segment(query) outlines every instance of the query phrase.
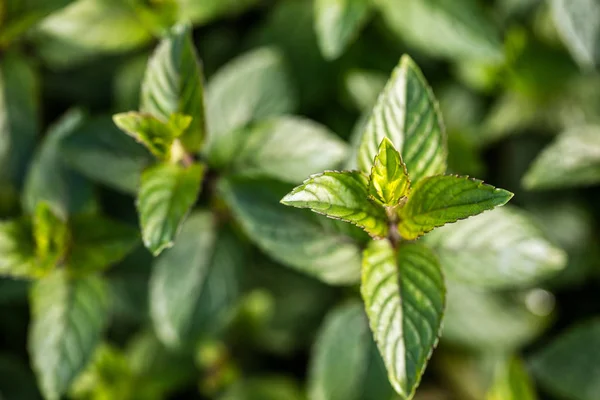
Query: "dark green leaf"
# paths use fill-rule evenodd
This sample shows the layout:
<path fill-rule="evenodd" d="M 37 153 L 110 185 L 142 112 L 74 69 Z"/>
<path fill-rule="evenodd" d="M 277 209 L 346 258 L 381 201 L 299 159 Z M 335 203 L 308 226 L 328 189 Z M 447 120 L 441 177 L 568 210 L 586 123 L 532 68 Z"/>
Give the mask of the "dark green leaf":
<path fill-rule="evenodd" d="M 415 239 L 437 227 L 476 215 L 482 212 L 505 204 L 512 198 L 513 194 L 503 189 L 499 189 L 472 178 L 447 175 L 449 176 L 436 176 L 424 179 L 415 185 L 405 206 L 399 210 L 400 222 L 398 229 L 402 237 L 409 240 Z"/>
<path fill-rule="evenodd" d="M 73 2 L 75 0 L 35 0 L 26 2 L 21 0 L 5 0 L 1 6 L 0 17 L 0 46 L 6 45 L 26 31 L 49 14 Z"/>
<path fill-rule="evenodd" d="M 399 153 L 388 138 L 384 138 L 380 145 L 379 150 L 374 162 L 369 180 L 369 195 L 387 206 L 396 206 L 402 198 L 407 196 L 410 188 L 410 181 L 406 167 Z"/>
<path fill-rule="evenodd" d="M 143 173 L 136 204 L 139 214 L 143 240 L 145 245 L 154 255 L 158 255 L 164 249 L 172 246 L 174 240 L 177 235 L 186 216 L 198 197 L 204 172 L 204 166 L 199 164 L 186 167 L 170 164 L 159 164 L 148 169 Z"/>
<path fill-rule="evenodd" d="M 379 145 L 386 136 L 400 152 L 408 170 L 411 181 L 416 182 L 428 176 L 440 174 L 445 171 L 447 154 L 445 130 L 436 100 L 421 71 L 410 57 L 404 55 L 398 66 L 394 71 L 383 92 L 380 96 L 364 131 L 358 156 L 360 169 L 366 173 L 370 173 Z"/>
<path fill-rule="evenodd" d="M 521 360 L 517 358 L 512 358 L 501 363 L 497 368 L 493 384 L 486 396 L 486 400 L 533 400 L 537 399 L 532 381 L 527 372 Z"/>
<path fill-rule="evenodd" d="M 287 377 L 279 376 L 269 376 L 267 377 L 254 378 L 239 382 L 231 387 L 223 396 L 219 397 L 219 400 L 279 400 L 283 399 L 288 400 L 303 400 L 304 397 L 296 382 Z"/>

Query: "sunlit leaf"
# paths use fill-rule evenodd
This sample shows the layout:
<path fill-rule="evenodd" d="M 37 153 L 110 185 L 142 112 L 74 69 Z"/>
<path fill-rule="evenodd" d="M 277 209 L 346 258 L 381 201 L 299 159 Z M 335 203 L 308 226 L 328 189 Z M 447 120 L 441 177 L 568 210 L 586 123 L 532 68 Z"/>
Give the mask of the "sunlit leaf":
<path fill-rule="evenodd" d="M 384 138 L 379 148 L 379 152 L 375 158 L 369 181 L 369 195 L 378 200 L 386 206 L 395 206 L 399 204 L 400 199 L 408 195 L 410 185 L 410 181 L 406 167 L 400 155 L 389 139 Z"/>
<path fill-rule="evenodd" d="M 46 272 L 44 268 L 40 268 L 37 261 L 36 248 L 36 244 L 33 237 L 31 222 L 26 220 L 0 221 L 0 275 L 15 278 L 36 278 L 42 275 Z"/>
<path fill-rule="evenodd" d="M 517 358 L 512 358 L 500 364 L 497 368 L 493 383 L 486 396 L 486 400 L 533 400 L 537 399 L 536 393 L 531 379 L 522 361 Z"/>

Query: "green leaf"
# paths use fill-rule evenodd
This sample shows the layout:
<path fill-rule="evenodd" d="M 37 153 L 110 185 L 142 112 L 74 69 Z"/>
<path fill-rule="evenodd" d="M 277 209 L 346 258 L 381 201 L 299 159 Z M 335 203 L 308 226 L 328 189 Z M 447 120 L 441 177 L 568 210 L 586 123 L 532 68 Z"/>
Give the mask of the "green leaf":
<path fill-rule="evenodd" d="M 567 257 L 564 251 L 551 243 L 536 224 L 532 217 L 523 211 L 507 206 L 437 229 L 424 237 L 426 244 L 436 252 L 446 275 L 454 280 L 474 286 L 496 289 L 503 289 L 530 286 L 542 281 L 555 274 L 566 266 Z"/>
<path fill-rule="evenodd" d="M 137 229 L 131 226 L 96 215 L 84 215 L 74 217 L 70 223 L 72 242 L 67 265 L 69 272 L 77 276 L 82 276 L 100 271 L 121 260 L 139 244 L 139 234 Z"/>
<path fill-rule="evenodd" d="M 542 387 L 560 398 L 566 398 L 574 400 L 595 400 L 600 392 L 600 372 L 597 367 L 600 363 L 600 320 L 596 318 L 572 327 L 555 338 L 545 347 L 535 353 L 531 360 L 532 372 Z"/>
<path fill-rule="evenodd" d="M 579 128 L 574 128 L 563 133 L 545 149 L 541 153 L 533 162 L 523 179 L 522 184 L 529 189 L 551 189 L 592 185 L 600 183 L 600 126 L 586 126 Z"/>
<path fill-rule="evenodd" d="M 166 251 L 155 261 L 150 282 L 150 305 L 151 315 L 157 335 L 165 345 L 176 348 L 195 344 L 201 335 L 217 332 L 222 327 L 225 316 L 230 312 L 238 291 L 238 271 L 243 263 L 243 248 L 228 231 L 217 232 L 216 220 L 209 212 L 197 212 L 190 216 L 184 224 L 181 232 L 181 236 L 173 248 Z"/>
<path fill-rule="evenodd" d="M 359 243 L 345 232 L 341 232 L 335 222 L 315 215 L 306 211 L 295 210 L 282 206 L 279 201 L 288 188 L 268 181 L 258 181 L 228 178 L 220 181 L 219 188 L 233 214 L 240 223 L 252 241 L 262 250 L 275 260 L 331 284 L 350 284 L 358 281 L 360 272 L 360 250 Z"/>
<path fill-rule="evenodd" d="M 445 304 L 445 289 L 442 273 L 435 257 L 427 248 L 417 244 L 405 244 L 398 249 L 397 255 L 388 240 L 373 241 L 364 252 L 361 291 L 371 328 L 387 369 L 390 382 L 396 391 L 404 399 L 411 399 L 419 383 L 429 358 L 438 341 Z"/>
<path fill-rule="evenodd" d="M 498 30 L 486 15 L 481 5 L 472 0 L 405 0 L 400 8 L 395 0 L 378 0 L 378 4 L 382 15 L 390 28 L 399 35 L 401 39 L 418 49 L 429 54 L 459 60 L 477 60 L 491 62 L 500 62 L 503 58 L 503 49 Z"/>
<path fill-rule="evenodd" d="M 192 121 L 192 117 L 179 114 L 170 114 L 168 122 L 164 122 L 152 115 L 134 112 L 115 114 L 113 118 L 116 125 L 122 130 L 137 141 L 147 147 L 149 151 L 161 160 L 169 160 L 171 155 L 171 150 L 174 140 L 183 134 Z"/>
<path fill-rule="evenodd" d="M 379 71 L 356 69 L 352 69 L 344 76 L 344 87 L 351 102 L 359 111 L 370 112 L 376 103 L 378 96 L 383 90 L 387 81 L 387 76 Z"/>
<path fill-rule="evenodd" d="M 585 68 L 592 69 L 600 64 L 600 6 L 595 0 L 550 0 L 553 17 L 558 31 L 572 55 L 581 66 Z"/>
<path fill-rule="evenodd" d="M 384 209 L 371 201 L 368 197 L 368 178 L 359 171 L 329 171 L 321 174 L 313 175 L 302 184 L 289 193 L 281 200 L 282 204 L 299 208 L 307 208 L 317 213 L 336 219 L 349 222 L 362 228 L 371 235 L 375 237 L 386 237 L 388 229 L 386 213 Z"/>
<path fill-rule="evenodd" d="M 370 6 L 369 0 L 316 0 L 314 4 L 315 8 L 315 27 L 321 51 L 326 58 L 332 60 L 338 58 L 353 39 L 355 39 L 359 32 L 367 21 L 369 16 Z"/>
<path fill-rule="evenodd" d="M 406 167 L 399 153 L 388 138 L 384 138 L 380 144 L 379 151 L 374 161 L 369 180 L 369 195 L 387 206 L 396 206 L 402 198 L 407 196 L 410 188 L 410 181 Z"/>
<path fill-rule="evenodd" d="M 136 204 L 138 210 L 144 244 L 155 256 L 161 253 L 164 249 L 172 246 L 175 239 L 187 214 L 194 204 L 199 194 L 204 172 L 204 166 L 200 164 L 195 164 L 186 168 L 171 164 L 159 164 L 148 169 L 143 173 Z"/>
<path fill-rule="evenodd" d="M 328 169 L 338 167 L 347 156 L 348 145 L 324 126 L 304 118 L 287 116 L 270 119 L 247 128 L 234 130 L 214 138 L 208 151 L 208 156 L 211 166 L 250 176 L 260 176 L 274 178 L 285 182 L 296 183 L 300 182 L 307 176 Z"/>
<path fill-rule="evenodd" d="M 240 381 L 227 390 L 223 396 L 218 397 L 219 400 L 279 400 L 283 399 L 290 400 L 303 400 L 305 397 L 295 381 L 286 376 L 262 376 Z"/>
<path fill-rule="evenodd" d="M 41 276 L 47 271 L 38 265 L 36 253 L 36 245 L 32 233 L 32 226 L 30 220 L 21 219 L 9 221 L 0 221 L 0 276 L 6 276 L 14 278 L 36 278 Z"/>
<path fill-rule="evenodd" d="M 104 281 L 97 277 L 74 280 L 68 278 L 66 271 L 59 270 L 37 282 L 31 289 L 31 306 L 32 320 L 29 331 L 28 346 L 33 368 L 38 380 L 39 386 L 45 398 L 50 400 L 59 399 L 67 390 L 74 379 L 85 367 L 91 358 L 106 324 L 108 316 L 108 297 L 107 288 Z"/>
<path fill-rule="evenodd" d="M 499 189 L 472 178 L 448 175 L 427 178 L 417 183 L 413 188 L 410 196 L 404 207 L 399 210 L 400 222 L 398 229 L 403 238 L 409 240 L 415 239 L 437 227 L 476 215 L 482 212 L 505 204 L 512 198 L 513 194 L 503 189 Z"/>
<path fill-rule="evenodd" d="M 533 400 L 537 399 L 532 381 L 527 372 L 521 360 L 517 358 L 513 358 L 501 363 L 497 369 L 493 384 L 486 396 L 486 400 Z"/>
<path fill-rule="evenodd" d="M 365 129 L 362 137 L 358 156 L 360 169 L 366 173 L 370 173 L 379 145 L 386 136 L 400 152 L 407 167 L 409 176 L 412 182 L 416 182 L 428 176 L 444 173 L 446 166 L 447 151 L 446 146 L 446 134 L 439 108 L 432 92 L 419 68 L 410 57 L 404 55 L 394 71 L 383 92 L 380 96 Z"/>
<path fill-rule="evenodd" d="M 204 104 L 204 86 L 202 68 L 192 40 L 190 26 L 180 25 L 175 27 L 167 38 L 163 39 L 155 51 L 148 64 L 142 85 L 140 104 L 140 110 L 167 121 L 173 113 L 180 113 L 194 118 L 182 137 L 182 141 L 188 151 L 195 152 L 199 150 L 206 134 L 206 128 Z"/>
<path fill-rule="evenodd" d="M 61 150 L 61 144 L 65 137 L 81 127 L 84 117 L 80 111 L 72 110 L 67 113 L 49 129 L 40 147 L 37 151 L 30 165 L 23 190 L 22 197 L 23 208 L 30 214 L 34 213 L 38 203 L 44 201 L 49 205 L 54 213 L 65 219 L 70 214 L 89 210 L 94 208 L 94 202 L 91 184 L 78 174 L 70 170 L 64 165 Z"/>
<path fill-rule="evenodd" d="M 180 20 L 190 20 L 196 25 L 202 25 L 220 17 L 238 14 L 256 5 L 260 4 L 262 0 L 204 0 L 200 2 L 195 0 L 177 0 L 179 7 Z"/>
<path fill-rule="evenodd" d="M 231 61 L 219 70 L 212 78 L 207 87 L 207 113 L 209 137 L 209 142 L 220 135 L 245 126 L 251 122 L 292 112 L 296 107 L 295 91 L 290 82 L 284 66 L 282 56 L 275 50 L 271 48 L 261 48 L 245 54 Z"/>
<path fill-rule="evenodd" d="M 91 180 L 99 182 L 117 190 L 133 195 L 137 190 L 143 170 L 149 165 L 153 158 L 144 148 L 119 130 L 111 119 L 107 117 L 99 117 L 86 122 L 83 126 L 66 137 L 61 146 L 65 161 L 70 167 Z"/>
<path fill-rule="evenodd" d="M 53 212 L 47 203 L 42 202 L 37 205 L 33 218 L 32 225 L 33 235 L 35 243 L 37 260 L 40 268 L 46 269 L 46 265 L 50 269 L 57 265 L 59 261 L 63 260 L 68 250 L 70 235 L 67 224 L 56 215 Z"/>

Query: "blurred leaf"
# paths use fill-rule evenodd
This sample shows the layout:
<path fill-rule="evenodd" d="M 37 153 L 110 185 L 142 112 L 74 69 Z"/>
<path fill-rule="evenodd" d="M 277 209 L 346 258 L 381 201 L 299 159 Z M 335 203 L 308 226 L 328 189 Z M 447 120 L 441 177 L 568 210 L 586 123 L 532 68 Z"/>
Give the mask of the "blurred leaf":
<path fill-rule="evenodd" d="M 498 31 L 491 20 L 486 15 L 478 2 L 473 0 L 405 0 L 400 8 L 395 0 L 379 0 L 382 15 L 391 29 L 412 46 L 432 55 L 457 59 L 482 60 L 494 62 L 503 61 L 502 46 Z"/>
<path fill-rule="evenodd" d="M 42 201 L 47 202 L 53 212 L 65 219 L 70 214 L 89 210 L 94 208 L 94 203 L 92 187 L 83 177 L 67 168 L 63 163 L 63 157 L 61 151 L 61 144 L 63 139 L 82 126 L 85 117 L 80 111 L 72 110 L 67 113 L 49 129 L 40 147 L 37 151 L 30 165 L 22 195 L 23 208 L 30 214 L 34 213 L 38 203 Z"/>
<path fill-rule="evenodd" d="M 345 233 L 340 232 L 334 222 L 310 213 L 285 207 L 279 203 L 282 196 L 289 190 L 287 186 L 276 184 L 268 181 L 233 179 L 228 179 L 220 182 L 219 188 L 232 212 L 253 242 L 272 258 L 286 265 L 331 284 L 349 284 L 358 282 L 360 267 L 360 249 L 358 243 Z"/>
<path fill-rule="evenodd" d="M 122 63 L 115 72 L 113 83 L 113 100 L 117 111 L 120 112 L 137 109 L 139 106 L 141 94 L 141 88 L 147 64 L 149 58 L 147 54 L 142 54 L 131 58 Z"/>
<path fill-rule="evenodd" d="M 430 88 L 418 67 L 410 57 L 404 55 L 394 71 L 376 105 L 364 131 L 358 156 L 360 169 L 366 173 L 370 173 L 374 158 L 377 154 L 377 150 L 383 138 L 387 137 L 401 153 L 403 160 L 407 166 L 411 181 L 415 183 L 427 176 L 443 173 L 446 168 L 446 159 L 447 155 L 445 131 L 437 103 Z"/>
<path fill-rule="evenodd" d="M 556 273 L 566 265 L 567 259 L 565 252 L 548 241 L 531 216 L 524 212 L 510 206 L 505 206 L 467 220 L 436 229 L 425 237 L 426 242 L 437 254 L 446 275 L 452 279 L 474 286 L 498 289 L 522 287 L 538 283 L 542 280 Z M 553 225 L 554 229 L 561 225 Z"/>
<path fill-rule="evenodd" d="M 244 54 L 231 61 L 219 70 L 212 78 L 207 87 L 207 118 L 209 137 L 210 141 L 233 130 L 244 127 L 249 123 L 269 117 L 288 113 L 296 109 L 295 91 L 290 82 L 281 55 L 273 48 L 261 48 Z"/>
<path fill-rule="evenodd" d="M 538 156 L 529 169 L 523 179 L 523 185 L 528 189 L 552 189 L 579 186 L 593 185 L 600 182 L 600 126 L 586 126 L 578 128 L 574 128 L 563 133 Z"/>
<path fill-rule="evenodd" d="M 349 44 L 358 34 L 368 19 L 370 8 L 370 0 L 316 0 L 314 4 L 315 10 L 315 27 L 321 51 L 326 58 L 332 60 L 338 58 Z"/>
<path fill-rule="evenodd" d="M 512 358 L 502 363 L 497 369 L 495 378 L 492 386 L 486 396 L 486 400 L 533 400 L 537 399 L 532 381 L 527 372 L 521 360 L 517 358 Z"/>
<path fill-rule="evenodd" d="M 344 81 L 345 90 L 347 93 L 354 106 L 361 111 L 366 111 L 370 112 L 375 105 L 377 100 L 377 98 L 384 88 L 387 80 L 385 74 L 375 71 L 355 69 L 351 69 L 345 76 Z"/>
<path fill-rule="evenodd" d="M 70 237 L 70 233 L 67 224 L 52 212 L 48 204 L 44 202 L 40 202 L 37 206 L 33 217 L 32 228 L 35 245 L 38 267 L 45 269 L 51 269 L 64 259 L 68 250 Z"/>
<path fill-rule="evenodd" d="M 33 278 L 41 276 L 46 272 L 45 265 L 41 266 L 38 264 L 36 254 L 36 245 L 33 238 L 31 221 L 21 219 L 20 220 L 4 221 L 0 222 L 0 275 L 15 278 Z"/>
<path fill-rule="evenodd" d="M 472 134 L 466 134 L 455 131 L 448 134 L 448 172 L 452 174 L 476 176 L 483 176 L 486 172 L 486 167 L 479 147 L 477 141 L 472 139 Z"/>
<path fill-rule="evenodd" d="M 200 1 L 194 0 L 176 0 L 179 6 L 179 10 L 180 20 L 190 20 L 196 25 L 198 24 L 202 25 L 210 22 L 220 17 L 240 13 L 262 2 L 264 0 L 204 0 Z"/>
<path fill-rule="evenodd" d="M 165 249 L 171 247 L 177 235 L 186 216 L 198 197 L 204 173 L 204 165 L 196 164 L 186 167 L 170 164 L 159 164 L 144 171 L 141 182 L 136 205 L 138 210 L 142 231 L 142 235 L 145 246 L 156 256 Z"/>
<path fill-rule="evenodd" d="M 370 324 L 374 337 L 387 369 L 390 382 L 398 394 L 404 399 L 412 398 L 424 372 L 427 363 L 438 341 L 445 304 L 445 292 L 443 276 L 435 256 L 427 248 L 417 244 L 404 244 L 396 251 L 387 240 L 373 241 L 364 253 L 361 291 Z"/>
<path fill-rule="evenodd" d="M 279 400 L 283 399 L 288 400 L 303 400 L 304 396 L 296 383 L 291 378 L 280 376 L 271 376 L 267 377 L 262 377 L 250 378 L 235 385 L 222 396 L 218 400 Z"/>
<path fill-rule="evenodd" d="M 227 132 L 214 138 L 208 151 L 209 162 L 216 168 L 225 169 L 231 172 L 252 176 L 269 177 L 292 183 L 299 183 L 309 175 L 328 169 L 338 167 L 347 155 L 347 145 L 324 126 L 300 117 L 285 116 L 273 118 L 244 129 L 238 129 Z"/>
<path fill-rule="evenodd" d="M 151 155 L 140 145 L 119 130 L 109 117 L 97 117 L 86 122 L 78 129 L 73 131 L 62 143 L 61 147 L 66 163 L 76 171 L 93 180 L 105 184 L 110 187 L 129 194 L 137 192 L 143 169 L 152 161 Z"/>
<path fill-rule="evenodd" d="M 187 150 L 194 152 L 199 150 L 204 140 L 206 133 L 206 126 L 204 104 L 204 86 L 202 68 L 191 37 L 191 29 L 185 25 L 179 25 L 174 28 L 168 37 L 162 40 L 148 63 L 141 90 L 140 110 L 164 121 L 169 120 L 174 112 L 191 116 L 193 120 L 181 138 Z"/>
<path fill-rule="evenodd" d="M 593 0 L 551 0 L 551 3 L 554 19 L 558 29 L 572 55 L 582 67 L 589 68 L 593 68 L 600 63 L 600 4 Z"/>
<path fill-rule="evenodd" d="M 513 196 L 511 192 L 485 184 L 481 181 L 471 178 L 448 175 L 446 176 L 436 176 L 423 179 L 412 188 L 410 196 L 404 207 L 399 210 L 400 221 L 398 229 L 403 239 L 413 240 L 437 227 L 476 215 L 507 203 Z"/>
<path fill-rule="evenodd" d="M 388 220 L 384 208 L 370 200 L 368 194 L 368 186 L 369 182 L 367 176 L 358 171 L 327 171 L 320 174 L 313 175 L 280 200 L 282 204 L 299 208 L 306 208 L 331 218 L 348 222 L 362 228 L 372 236 L 382 238 L 387 235 L 388 227 Z"/>
<path fill-rule="evenodd" d="M 600 364 L 600 321 L 596 318 L 571 328 L 557 337 L 548 345 L 535 353 L 531 361 L 533 372 L 543 388 L 561 397 L 574 400 L 595 400 L 600 392 L 600 372 L 598 368 Z"/>
<path fill-rule="evenodd" d="M 380 144 L 379 151 L 374 160 L 374 164 L 369 179 L 369 196 L 374 199 L 380 201 L 383 205 L 391 207 L 397 206 L 401 199 L 407 196 L 410 188 L 410 182 L 406 167 L 399 153 L 388 138 L 384 138 Z"/>
<path fill-rule="evenodd" d="M 227 231 L 217 232 L 216 222 L 209 212 L 199 212 L 191 215 L 183 225 L 181 236 L 174 247 L 166 252 L 155 262 L 150 282 L 150 308 L 155 330 L 160 340 L 167 346 L 176 348 L 194 344 L 202 334 L 209 335 L 220 329 L 237 296 L 239 281 L 238 273 L 243 262 L 243 249 Z"/>
<path fill-rule="evenodd" d="M 34 370 L 44 397 L 51 400 L 60 398 L 68 389 L 73 380 L 85 367 L 90 360 L 98 343 L 108 318 L 108 297 L 107 288 L 104 281 L 97 277 L 70 280 L 64 270 L 59 270 L 36 283 L 31 292 L 32 321 L 29 333 L 28 346 Z"/>

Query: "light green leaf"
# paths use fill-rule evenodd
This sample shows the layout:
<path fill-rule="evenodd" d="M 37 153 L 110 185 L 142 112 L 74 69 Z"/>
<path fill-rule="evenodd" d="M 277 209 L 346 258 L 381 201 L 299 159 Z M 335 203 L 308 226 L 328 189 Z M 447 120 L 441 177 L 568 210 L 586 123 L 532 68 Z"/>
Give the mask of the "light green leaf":
<path fill-rule="evenodd" d="M 534 355 L 531 360 L 531 364 L 534 375 L 543 388 L 561 398 L 576 400 L 595 400 L 600 392 L 600 371 L 598 367 L 600 363 L 600 320 L 596 318 L 572 327 L 561 334 Z"/>
<path fill-rule="evenodd" d="M 402 40 L 428 54 L 460 60 L 467 59 L 494 62 L 502 61 L 503 57 L 502 43 L 498 30 L 487 16 L 479 3 L 472 0 L 404 0 L 400 8 L 395 0 L 378 0 L 378 4 L 382 15 L 390 28 L 399 35 Z"/>
<path fill-rule="evenodd" d="M 59 270 L 37 282 L 31 289 L 31 306 L 32 320 L 29 331 L 28 346 L 33 368 L 38 380 L 39 386 L 45 398 L 51 400 L 58 400 L 67 390 L 74 379 L 85 367 L 91 358 L 106 324 L 108 316 L 108 297 L 107 288 L 104 281 L 97 277 L 75 280 L 69 279 L 65 270 Z"/>
<path fill-rule="evenodd" d="M 127 112 L 114 115 L 113 119 L 116 125 L 122 130 L 137 141 L 147 147 L 149 151 L 162 160 L 166 160 L 170 159 L 172 145 L 175 139 L 182 135 L 192 121 L 192 117 L 179 114 L 171 114 L 167 122 L 162 121 L 150 114 L 146 114 L 134 112 Z"/>
<path fill-rule="evenodd" d="M 589 68 L 593 68 L 600 63 L 600 4 L 594 0 L 551 0 L 550 2 L 555 24 L 567 47 L 575 59 L 582 67 Z"/>
<path fill-rule="evenodd" d="M 528 214 L 518 209 L 506 206 L 463 221 L 436 229 L 425 237 L 426 244 L 436 252 L 446 275 L 454 280 L 474 286 L 501 289 L 530 286 L 548 278 L 565 267 L 567 260 L 565 252 L 551 243 Z"/>
<path fill-rule="evenodd" d="M 44 202 L 39 202 L 33 216 L 32 227 L 38 265 L 42 270 L 51 269 L 58 264 L 59 261 L 63 260 L 68 250 L 70 235 L 66 222 L 62 220 L 56 215 L 53 212 L 48 204 Z"/>
<path fill-rule="evenodd" d="M 371 328 L 387 369 L 390 382 L 396 391 L 404 400 L 412 398 L 439 337 L 445 304 L 445 289 L 442 273 L 435 257 L 427 248 L 417 244 L 404 244 L 396 252 L 387 240 L 373 241 L 364 252 L 361 291 Z"/>
<path fill-rule="evenodd" d="M 522 184 L 529 189 L 551 189 L 580 186 L 592 185 L 600 183 L 600 126 L 587 126 L 566 131 L 562 134 L 541 153 L 533 162 L 523 179 Z"/>
<path fill-rule="evenodd" d="M 231 172 L 252 176 L 271 177 L 285 182 L 296 183 L 300 182 L 309 175 L 328 169 L 338 167 L 347 155 L 348 145 L 324 126 L 310 120 L 298 117 L 286 116 L 270 119 L 245 129 L 237 129 L 215 137 L 208 151 L 209 162 L 216 168 L 227 169 Z"/>
<path fill-rule="evenodd" d="M 81 127 L 85 116 L 79 111 L 73 110 L 68 112 L 49 129 L 40 147 L 37 151 L 30 165 L 26 178 L 22 195 L 23 208 L 30 214 L 34 213 L 38 203 L 44 201 L 49 205 L 54 213 L 65 219 L 71 213 L 86 211 L 95 208 L 91 184 L 78 174 L 67 168 L 63 163 L 63 157 L 61 151 L 61 144 L 65 137 Z"/>
<path fill-rule="evenodd" d="M 366 112 L 370 112 L 376 103 L 378 96 L 384 89 L 387 79 L 386 75 L 378 71 L 356 69 L 352 69 L 344 76 L 344 86 L 349 98 L 358 110 Z"/>
<path fill-rule="evenodd" d="M 410 188 L 410 181 L 406 167 L 399 153 L 388 138 L 384 138 L 380 144 L 379 151 L 374 161 L 369 180 L 369 195 L 374 199 L 378 200 L 386 206 L 396 206 L 402 198 L 407 196 Z"/>
<path fill-rule="evenodd" d="M 275 50 L 271 48 L 261 48 L 240 56 L 227 64 L 213 76 L 207 87 L 207 113 L 209 137 L 209 141 L 228 132 L 245 126 L 250 122 L 264 119 L 268 117 L 290 113 L 295 109 L 296 105 L 295 91 L 291 84 L 284 66 L 282 56 Z"/>
<path fill-rule="evenodd" d="M 35 0 L 26 2 L 21 0 L 5 0 L 0 7 L 0 47 L 4 47 L 25 32 L 30 28 L 49 14 L 73 2 L 75 0 Z"/>
<path fill-rule="evenodd" d="M 202 68 L 192 40 L 189 26 L 181 25 L 175 27 L 168 37 L 162 40 L 148 63 L 142 86 L 140 104 L 140 110 L 167 121 L 173 113 L 179 113 L 191 116 L 193 119 L 182 138 L 183 143 L 188 151 L 195 152 L 199 150 L 204 140 L 206 133 L 206 127 L 204 103 L 204 85 Z"/>
<path fill-rule="evenodd" d="M 501 363 L 497 368 L 493 384 L 486 396 L 486 400 L 533 400 L 537 399 L 532 381 L 528 374 L 522 361 L 517 358 L 512 358 Z"/>
<path fill-rule="evenodd" d="M 336 219 L 349 222 L 362 228 L 371 235 L 375 237 L 386 237 L 388 229 L 387 217 L 384 209 L 373 202 L 368 197 L 368 178 L 359 171 L 329 171 L 321 174 L 313 175 L 302 184 L 289 193 L 281 200 L 282 204 L 299 208 L 307 208 L 317 213 Z"/>
<path fill-rule="evenodd" d="M 99 182 L 117 190 L 133 195 L 137 190 L 144 168 L 150 164 L 153 158 L 148 151 L 128 136 L 123 134 L 109 117 L 99 117 L 86 122 L 78 129 L 72 132 L 62 143 L 61 147 L 66 163 L 75 170 L 90 179 Z"/>
<path fill-rule="evenodd" d="M 411 58 L 404 55 L 394 71 L 384 90 L 380 96 L 363 133 L 358 156 L 360 169 L 367 174 L 371 172 L 371 168 L 379 146 L 384 137 L 390 139 L 395 147 L 399 150 L 406 165 L 412 182 L 417 182 L 425 177 L 444 173 L 446 166 L 447 151 L 446 146 L 446 134 L 437 102 L 421 71 Z"/>
<path fill-rule="evenodd" d="M 448 175 L 427 178 L 417 183 L 413 188 L 410 196 L 404 207 L 399 210 L 400 221 L 398 229 L 403 238 L 409 240 L 415 239 L 437 227 L 476 215 L 482 212 L 505 204 L 512 198 L 513 194 L 505 190 L 496 188 L 481 181 L 467 177 Z"/>
<path fill-rule="evenodd" d="M 32 230 L 32 226 L 30 220 L 20 219 L 19 220 L 5 221 L 0 221 L 0 276 L 6 276 L 14 278 L 36 278 L 41 276 L 47 271 L 38 265 L 36 253 L 36 244 L 33 237 Z"/>
<path fill-rule="evenodd" d="M 315 27 L 321 51 L 326 58 L 332 60 L 338 58 L 349 44 L 358 34 L 368 19 L 370 8 L 370 0 L 316 0 L 314 4 L 315 8 Z"/>
<path fill-rule="evenodd" d="M 260 4 L 263 0 L 205 0 L 201 1 L 193 0 L 178 0 L 180 20 L 191 20 L 195 25 L 199 24 L 202 25 L 220 17 L 238 14 L 256 5 Z"/>
<path fill-rule="evenodd" d="M 207 212 L 197 212 L 190 216 L 183 225 L 181 236 L 173 248 L 166 251 L 155 261 L 150 282 L 150 302 L 151 316 L 157 335 L 165 345 L 176 348 L 195 344 L 201 335 L 217 332 L 222 327 L 223 319 L 231 309 L 238 292 L 237 272 L 244 261 L 243 249 L 227 231 L 218 232 L 214 216 Z"/>
<path fill-rule="evenodd" d="M 360 248 L 357 240 L 340 230 L 335 222 L 315 215 L 307 211 L 295 210 L 281 205 L 279 201 L 288 189 L 287 185 L 283 186 L 272 182 L 235 179 L 230 178 L 220 181 L 219 190 L 223 195 L 233 214 L 240 223 L 252 241 L 272 258 L 286 265 L 331 284 L 350 284 L 358 281 L 360 272 Z"/>
<path fill-rule="evenodd" d="M 148 169 L 143 173 L 136 204 L 138 210 L 144 244 L 156 257 L 164 249 L 172 246 L 174 240 L 177 235 L 186 216 L 198 197 L 204 172 L 204 165 L 196 164 L 186 167 L 171 164 L 159 164 Z"/>

